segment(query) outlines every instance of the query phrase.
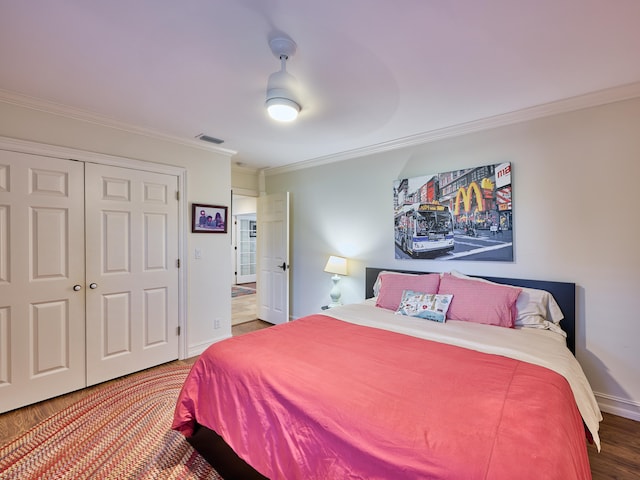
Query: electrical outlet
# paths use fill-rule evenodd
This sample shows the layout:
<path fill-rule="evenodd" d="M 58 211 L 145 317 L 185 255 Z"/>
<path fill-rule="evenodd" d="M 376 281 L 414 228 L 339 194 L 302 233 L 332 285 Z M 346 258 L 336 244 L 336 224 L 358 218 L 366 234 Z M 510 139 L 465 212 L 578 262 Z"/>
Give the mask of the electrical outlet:
<path fill-rule="evenodd" d="M 214 329 L 217 329 L 221 328 L 221 320 L 220 318 L 216 318 L 215 320 L 214 318 Z"/>
<path fill-rule="evenodd" d="M 202 250 L 200 248 L 196 248 L 194 253 L 195 259 L 201 259 L 202 255 Z"/>

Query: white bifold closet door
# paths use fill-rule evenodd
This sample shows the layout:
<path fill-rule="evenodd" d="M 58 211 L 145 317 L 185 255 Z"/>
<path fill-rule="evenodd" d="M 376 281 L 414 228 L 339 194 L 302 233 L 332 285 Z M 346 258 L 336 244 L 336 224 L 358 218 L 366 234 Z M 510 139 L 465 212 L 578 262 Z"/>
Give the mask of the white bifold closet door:
<path fill-rule="evenodd" d="M 84 285 L 85 281 L 84 230 L 84 165 L 80 162 L 47 158 L 0 150 L 0 411 L 5 411 L 85 387 L 85 304 Z"/>
<path fill-rule="evenodd" d="M 0 150 L 0 413 L 178 358 L 178 225 L 177 178 L 169 175 Z"/>
<path fill-rule="evenodd" d="M 87 384 L 91 385 L 178 358 L 178 224 L 177 178 L 170 175 L 86 163 L 86 290 L 87 313 L 86 325 L 87 337 Z"/>

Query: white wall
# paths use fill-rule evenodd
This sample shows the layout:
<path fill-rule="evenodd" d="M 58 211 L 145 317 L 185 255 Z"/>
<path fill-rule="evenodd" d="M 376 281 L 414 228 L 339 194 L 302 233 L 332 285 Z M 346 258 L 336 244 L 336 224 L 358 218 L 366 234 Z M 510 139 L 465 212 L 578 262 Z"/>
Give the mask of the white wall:
<path fill-rule="evenodd" d="M 237 195 L 233 194 L 233 210 L 232 214 L 235 215 L 256 214 L 257 210 L 257 198 Z"/>
<path fill-rule="evenodd" d="M 196 355 L 213 342 L 231 335 L 231 302 L 229 278 L 231 274 L 229 234 L 193 234 L 190 227 L 191 203 L 195 202 L 218 205 L 230 205 L 231 189 L 230 159 L 228 154 L 180 144 L 157 136 L 132 133 L 125 130 L 20 106 L 0 101 L 0 136 L 115 156 L 183 167 L 187 170 L 186 181 L 187 209 L 185 222 L 187 258 L 181 264 L 187 268 L 187 294 L 186 302 L 187 356 Z M 197 247 L 203 252 L 201 260 L 195 260 L 193 254 Z M 215 320 L 219 320 L 220 328 L 215 328 Z"/>
<path fill-rule="evenodd" d="M 258 172 L 256 169 L 240 166 L 234 164 L 231 168 L 231 178 L 233 194 L 257 197 L 259 193 L 259 177 Z"/>
<path fill-rule="evenodd" d="M 640 347 L 640 248 L 640 227 L 636 207 L 640 168 L 640 99 L 629 100 L 438 141 L 321 166 L 268 175 L 265 180 L 267 193 L 290 191 L 292 195 L 291 221 L 292 317 L 298 317 L 318 311 L 329 300 L 330 276 L 322 270 L 330 253 L 350 258 L 350 275 L 341 281 L 344 303 L 360 301 L 364 296 L 364 266 L 411 268 L 439 271 L 457 269 L 466 273 L 575 282 L 577 286 L 577 355 L 604 410 L 640 420 Z M 395 179 L 501 162 L 512 161 L 514 213 L 514 263 L 394 259 L 392 185 Z"/>

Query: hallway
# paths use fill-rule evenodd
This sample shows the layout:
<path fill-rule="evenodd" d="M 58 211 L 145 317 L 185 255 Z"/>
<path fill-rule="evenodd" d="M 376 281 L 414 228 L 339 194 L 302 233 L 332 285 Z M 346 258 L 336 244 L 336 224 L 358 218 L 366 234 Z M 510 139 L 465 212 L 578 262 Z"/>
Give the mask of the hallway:
<path fill-rule="evenodd" d="M 236 296 L 232 296 L 232 326 L 238 325 L 247 322 L 252 321 L 257 319 L 257 296 L 254 292 L 253 294 L 239 294 Z M 237 285 L 238 288 L 243 290 L 244 284 Z M 254 288 L 255 284 L 253 284 Z"/>

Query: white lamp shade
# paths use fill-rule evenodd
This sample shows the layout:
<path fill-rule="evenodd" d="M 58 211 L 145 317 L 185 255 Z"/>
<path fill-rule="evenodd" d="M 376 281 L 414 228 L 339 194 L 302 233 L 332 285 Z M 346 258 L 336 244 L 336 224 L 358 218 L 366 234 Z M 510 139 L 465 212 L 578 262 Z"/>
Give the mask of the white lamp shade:
<path fill-rule="evenodd" d="M 335 256 L 330 256 L 326 265 L 324 269 L 325 272 L 332 273 L 338 275 L 347 275 L 347 262 L 346 258 Z"/>

